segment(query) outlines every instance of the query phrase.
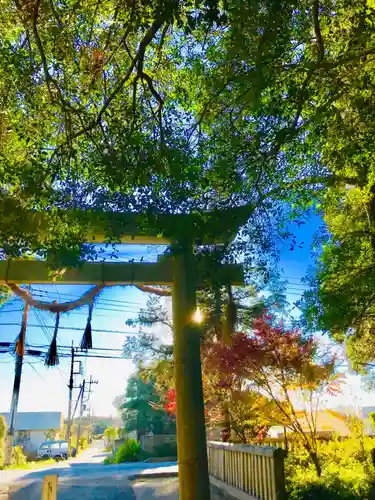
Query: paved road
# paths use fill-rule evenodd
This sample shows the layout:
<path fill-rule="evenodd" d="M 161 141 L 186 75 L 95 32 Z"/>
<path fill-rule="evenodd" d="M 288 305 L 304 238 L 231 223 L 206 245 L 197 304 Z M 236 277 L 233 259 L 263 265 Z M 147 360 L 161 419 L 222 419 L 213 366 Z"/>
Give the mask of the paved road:
<path fill-rule="evenodd" d="M 133 483 L 133 490 L 135 494 L 136 500 L 178 500 L 179 497 L 178 492 L 178 478 L 172 478 L 170 479 L 160 479 L 138 480 Z"/>
<path fill-rule="evenodd" d="M 142 463 L 111 465 L 102 465 L 106 454 L 102 452 L 103 444 L 98 442 L 84 452 L 80 456 L 47 469 L 31 471 L 22 471 L 22 475 L 12 482 L 7 489 L 4 484 L 0 485 L 0 500 L 40 500 L 43 477 L 47 474 L 57 473 L 59 477 L 58 485 L 58 500 L 134 500 L 135 496 L 128 476 L 141 473 L 176 470 L 176 466 L 169 464 L 146 464 Z"/>

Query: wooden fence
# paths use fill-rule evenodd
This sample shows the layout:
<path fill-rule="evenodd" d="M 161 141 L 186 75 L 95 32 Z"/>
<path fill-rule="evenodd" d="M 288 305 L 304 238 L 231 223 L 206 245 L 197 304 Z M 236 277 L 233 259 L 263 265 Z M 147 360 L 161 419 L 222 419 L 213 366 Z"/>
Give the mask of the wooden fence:
<path fill-rule="evenodd" d="M 209 441 L 208 446 L 209 470 L 211 476 L 252 496 L 260 500 L 281 500 L 285 499 L 284 452 L 282 449 L 263 446 L 244 445 Z"/>

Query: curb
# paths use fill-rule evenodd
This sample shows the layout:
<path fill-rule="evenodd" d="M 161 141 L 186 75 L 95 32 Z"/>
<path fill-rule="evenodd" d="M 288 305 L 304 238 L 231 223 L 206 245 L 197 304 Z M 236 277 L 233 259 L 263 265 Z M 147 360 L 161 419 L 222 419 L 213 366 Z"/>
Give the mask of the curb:
<path fill-rule="evenodd" d="M 156 472 L 152 473 L 136 474 L 129 476 L 129 481 L 133 481 L 141 479 L 148 479 L 169 478 L 176 478 L 178 477 L 178 473 L 177 471 L 175 472 L 162 472 L 158 473 Z"/>

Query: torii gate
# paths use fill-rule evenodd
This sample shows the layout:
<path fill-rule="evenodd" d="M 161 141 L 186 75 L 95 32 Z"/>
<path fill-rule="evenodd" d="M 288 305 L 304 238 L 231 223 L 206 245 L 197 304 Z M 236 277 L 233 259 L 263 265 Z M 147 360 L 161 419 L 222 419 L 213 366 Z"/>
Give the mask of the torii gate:
<path fill-rule="evenodd" d="M 52 276 L 46 263 L 38 260 L 26 260 L 0 261 L 0 284 L 47 284 L 52 283 L 110 285 L 172 285 L 175 378 L 177 409 L 177 433 L 180 500 L 209 500 L 210 494 L 206 441 L 204 408 L 200 354 L 200 334 L 198 326 L 193 322 L 193 316 L 196 310 L 196 288 L 204 286 L 208 284 L 204 277 L 204 259 L 200 259 L 199 267 L 193 251 L 197 241 L 201 244 L 214 244 L 230 240 L 236 234 L 238 227 L 244 222 L 243 212 L 234 209 L 228 219 L 228 213 L 216 212 L 205 214 L 203 224 L 201 219 L 186 215 L 159 216 L 145 227 L 144 218 L 133 214 L 97 214 L 96 220 L 90 215 L 90 225 L 87 230 L 87 242 L 105 243 L 114 217 L 123 222 L 123 228 L 117 239 L 118 243 L 151 244 L 172 244 L 174 249 L 171 255 L 162 258 L 156 263 L 96 263 L 84 262 L 79 268 L 66 270 L 56 277 Z M 220 266 L 215 277 L 216 283 L 230 283 L 234 285 L 243 285 L 243 267 L 238 264 L 226 264 Z M 30 217 L 40 235 L 43 231 L 43 214 L 34 214 Z"/>

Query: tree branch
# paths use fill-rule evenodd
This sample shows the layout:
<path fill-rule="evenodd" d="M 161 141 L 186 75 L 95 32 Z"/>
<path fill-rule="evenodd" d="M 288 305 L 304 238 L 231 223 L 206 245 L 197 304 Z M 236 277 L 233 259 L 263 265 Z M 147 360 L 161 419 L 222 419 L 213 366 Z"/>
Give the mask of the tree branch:
<path fill-rule="evenodd" d="M 120 80 L 103 104 L 96 118 L 93 120 L 86 126 L 77 131 L 69 137 L 69 142 L 90 131 L 100 124 L 103 116 L 119 92 L 121 91 L 125 84 L 130 78 L 139 61 L 143 61 L 146 49 L 153 39 L 163 24 L 164 22 L 164 16 L 159 15 L 154 21 L 149 29 L 144 36 L 139 45 L 138 51 L 132 60 L 130 65 L 125 75 Z M 66 141 L 59 145 L 58 149 L 62 148 L 68 142 Z M 142 63 L 141 68 L 142 70 Z"/>
<path fill-rule="evenodd" d="M 312 15 L 313 19 L 314 29 L 316 40 L 318 47 L 318 61 L 322 61 L 324 57 L 324 44 L 320 26 L 319 17 L 319 0 L 313 0 L 312 5 Z"/>

